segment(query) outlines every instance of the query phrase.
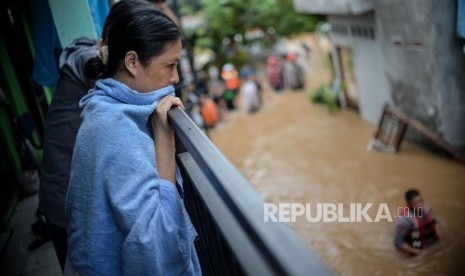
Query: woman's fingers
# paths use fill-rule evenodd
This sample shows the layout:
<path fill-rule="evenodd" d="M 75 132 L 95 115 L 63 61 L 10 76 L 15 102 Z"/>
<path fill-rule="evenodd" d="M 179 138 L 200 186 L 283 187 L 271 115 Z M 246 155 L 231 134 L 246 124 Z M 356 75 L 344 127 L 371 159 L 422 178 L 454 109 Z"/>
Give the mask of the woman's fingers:
<path fill-rule="evenodd" d="M 168 122 L 167 113 L 173 106 L 179 106 L 183 109 L 185 108 L 184 107 L 180 98 L 171 96 L 166 96 L 158 102 L 157 107 L 152 117 L 152 123 L 156 125 L 159 128 L 165 129 L 169 126 Z"/>
<path fill-rule="evenodd" d="M 180 98 L 171 96 L 167 96 L 162 99 L 159 102 L 157 106 L 157 113 L 160 114 L 164 112 L 167 112 L 173 106 L 180 106 L 183 110 L 184 108 L 182 101 L 181 102 Z"/>

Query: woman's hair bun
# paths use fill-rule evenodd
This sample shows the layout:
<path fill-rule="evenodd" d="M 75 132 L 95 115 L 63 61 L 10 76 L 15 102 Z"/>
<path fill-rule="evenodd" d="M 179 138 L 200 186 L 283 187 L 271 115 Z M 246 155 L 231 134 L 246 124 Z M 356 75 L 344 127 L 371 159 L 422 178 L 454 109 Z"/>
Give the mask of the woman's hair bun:
<path fill-rule="evenodd" d="M 86 62 L 84 70 L 84 74 L 86 78 L 94 80 L 97 79 L 103 75 L 105 71 L 105 67 L 106 67 L 103 62 L 100 58 L 96 56 L 97 57 L 92 58 Z"/>

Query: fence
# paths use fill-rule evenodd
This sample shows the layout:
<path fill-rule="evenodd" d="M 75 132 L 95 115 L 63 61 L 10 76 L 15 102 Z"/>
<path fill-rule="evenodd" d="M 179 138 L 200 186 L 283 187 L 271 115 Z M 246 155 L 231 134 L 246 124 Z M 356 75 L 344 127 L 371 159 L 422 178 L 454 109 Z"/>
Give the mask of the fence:
<path fill-rule="evenodd" d="M 187 210 L 200 237 L 196 242 L 196 247 L 204 275 L 324 275 L 329 274 L 326 268 L 316 256 L 294 232 L 286 225 L 281 223 L 264 221 L 264 200 L 250 184 L 211 142 L 203 133 L 180 108 L 170 110 L 168 114 L 170 122 L 175 130 L 177 142 L 177 161 L 181 169 L 184 181 L 184 199 Z"/>

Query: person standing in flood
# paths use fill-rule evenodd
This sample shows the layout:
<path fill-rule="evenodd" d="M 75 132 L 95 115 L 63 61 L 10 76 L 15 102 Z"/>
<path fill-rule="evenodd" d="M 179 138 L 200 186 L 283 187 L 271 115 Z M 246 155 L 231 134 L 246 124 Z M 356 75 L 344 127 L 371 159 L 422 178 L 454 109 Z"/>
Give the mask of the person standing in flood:
<path fill-rule="evenodd" d="M 283 87 L 282 74 L 282 67 L 277 57 L 273 55 L 268 57 L 267 62 L 267 73 L 268 81 L 270 85 L 275 92 L 277 92 L 281 91 Z"/>
<path fill-rule="evenodd" d="M 259 110 L 261 106 L 261 101 L 260 92 L 253 72 L 249 70 L 244 76 L 245 80 L 241 87 L 240 92 L 244 109 L 248 114 L 253 113 Z"/>
<path fill-rule="evenodd" d="M 235 102 L 240 84 L 240 80 L 238 72 L 232 63 L 226 63 L 223 67 L 221 74 L 222 79 L 224 80 L 226 89 L 223 94 L 223 97 L 225 101 L 227 109 L 231 111 L 236 109 L 236 106 Z"/>
<path fill-rule="evenodd" d="M 418 255 L 426 248 L 436 242 L 439 238 L 439 228 L 431 209 L 424 203 L 423 199 L 418 190 L 414 189 L 409 189 L 405 194 L 406 206 L 398 209 L 398 220 L 396 221 L 394 243 L 397 249 L 412 255 Z"/>
<path fill-rule="evenodd" d="M 289 52 L 286 57 L 286 61 L 283 66 L 283 77 L 284 87 L 288 89 L 294 90 L 298 90 L 304 88 L 305 83 L 304 82 L 304 73 L 302 67 L 297 63 L 296 58 L 296 54 L 293 52 Z"/>

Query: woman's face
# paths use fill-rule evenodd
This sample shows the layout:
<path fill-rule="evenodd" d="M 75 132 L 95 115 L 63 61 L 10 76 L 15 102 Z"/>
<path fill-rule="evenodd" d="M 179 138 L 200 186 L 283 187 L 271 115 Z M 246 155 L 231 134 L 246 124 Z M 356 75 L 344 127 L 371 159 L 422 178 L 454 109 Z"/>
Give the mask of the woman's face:
<path fill-rule="evenodd" d="M 138 75 L 136 82 L 137 84 L 136 90 L 143 93 L 150 92 L 165 87 L 169 85 L 173 85 L 179 82 L 179 76 L 177 70 L 177 66 L 180 60 L 182 47 L 181 40 L 177 40 L 177 41 L 169 43 L 168 42 L 166 51 L 161 55 L 150 59 L 148 65 L 143 68 L 142 74 Z"/>

